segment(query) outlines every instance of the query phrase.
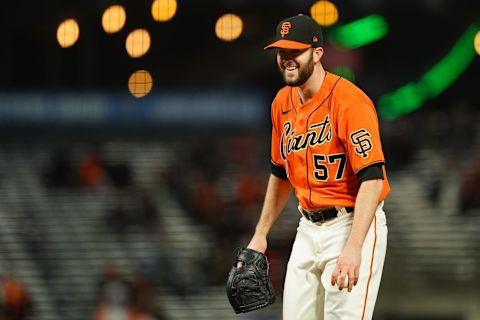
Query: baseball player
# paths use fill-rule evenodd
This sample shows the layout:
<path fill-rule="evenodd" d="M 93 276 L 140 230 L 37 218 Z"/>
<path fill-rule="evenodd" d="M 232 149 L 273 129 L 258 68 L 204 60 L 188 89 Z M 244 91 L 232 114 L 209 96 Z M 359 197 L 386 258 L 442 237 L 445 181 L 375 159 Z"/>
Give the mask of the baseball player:
<path fill-rule="evenodd" d="M 380 140 L 378 121 L 374 105 L 364 92 L 345 79 L 324 70 L 321 60 L 324 53 L 321 27 L 308 15 L 299 15 L 282 20 L 276 28 L 276 40 L 264 49 L 277 49 L 277 64 L 286 86 L 279 90 L 271 106 L 272 132 L 271 157 L 272 167 L 261 215 L 248 248 L 265 253 L 267 246 L 267 235 L 273 224 L 285 206 L 293 187 L 299 203 L 300 221 L 288 264 L 284 286 L 283 307 L 283 320 L 352 319 L 371 319 L 380 284 L 387 243 L 387 229 L 383 203 L 390 190 L 385 170 L 385 161 Z"/>

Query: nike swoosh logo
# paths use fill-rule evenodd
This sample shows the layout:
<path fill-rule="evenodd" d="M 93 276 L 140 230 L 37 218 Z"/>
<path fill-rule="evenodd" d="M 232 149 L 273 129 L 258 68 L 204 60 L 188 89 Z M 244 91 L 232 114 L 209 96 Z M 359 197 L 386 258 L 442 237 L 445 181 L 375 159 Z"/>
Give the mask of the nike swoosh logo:
<path fill-rule="evenodd" d="M 290 109 L 286 111 L 282 111 L 282 115 L 284 115 L 290 112 L 292 109 Z"/>

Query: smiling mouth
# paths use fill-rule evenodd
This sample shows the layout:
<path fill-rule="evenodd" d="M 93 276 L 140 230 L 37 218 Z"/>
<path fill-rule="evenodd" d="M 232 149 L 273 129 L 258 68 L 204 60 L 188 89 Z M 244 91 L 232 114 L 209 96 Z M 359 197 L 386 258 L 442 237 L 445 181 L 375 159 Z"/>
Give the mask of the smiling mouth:
<path fill-rule="evenodd" d="M 290 72 L 292 72 L 299 68 L 298 67 L 296 64 L 291 61 L 284 63 L 283 66 L 284 70 Z"/>

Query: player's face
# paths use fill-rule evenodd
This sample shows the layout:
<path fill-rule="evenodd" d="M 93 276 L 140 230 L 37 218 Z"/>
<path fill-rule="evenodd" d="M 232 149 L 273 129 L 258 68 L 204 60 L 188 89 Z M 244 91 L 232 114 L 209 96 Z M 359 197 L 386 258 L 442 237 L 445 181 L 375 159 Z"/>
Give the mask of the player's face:
<path fill-rule="evenodd" d="M 299 50 L 291 50 L 279 49 L 277 56 L 277 62 L 279 70 L 285 83 L 289 86 L 300 86 L 304 84 L 309 78 L 312 74 L 314 70 L 313 53 L 313 49 Z"/>

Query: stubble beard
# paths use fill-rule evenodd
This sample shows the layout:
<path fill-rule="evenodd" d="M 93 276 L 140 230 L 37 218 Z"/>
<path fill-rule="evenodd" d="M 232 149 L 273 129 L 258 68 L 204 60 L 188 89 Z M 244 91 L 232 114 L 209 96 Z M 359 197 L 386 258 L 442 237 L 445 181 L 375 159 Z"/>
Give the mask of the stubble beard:
<path fill-rule="evenodd" d="M 286 73 L 286 69 L 280 66 L 278 66 L 280 72 L 282 76 L 282 78 L 285 84 L 292 87 L 300 86 L 304 84 L 310 77 L 313 73 L 314 70 L 313 55 L 312 55 L 306 64 L 298 68 L 298 77 L 291 79 L 293 78 L 287 78 Z"/>

